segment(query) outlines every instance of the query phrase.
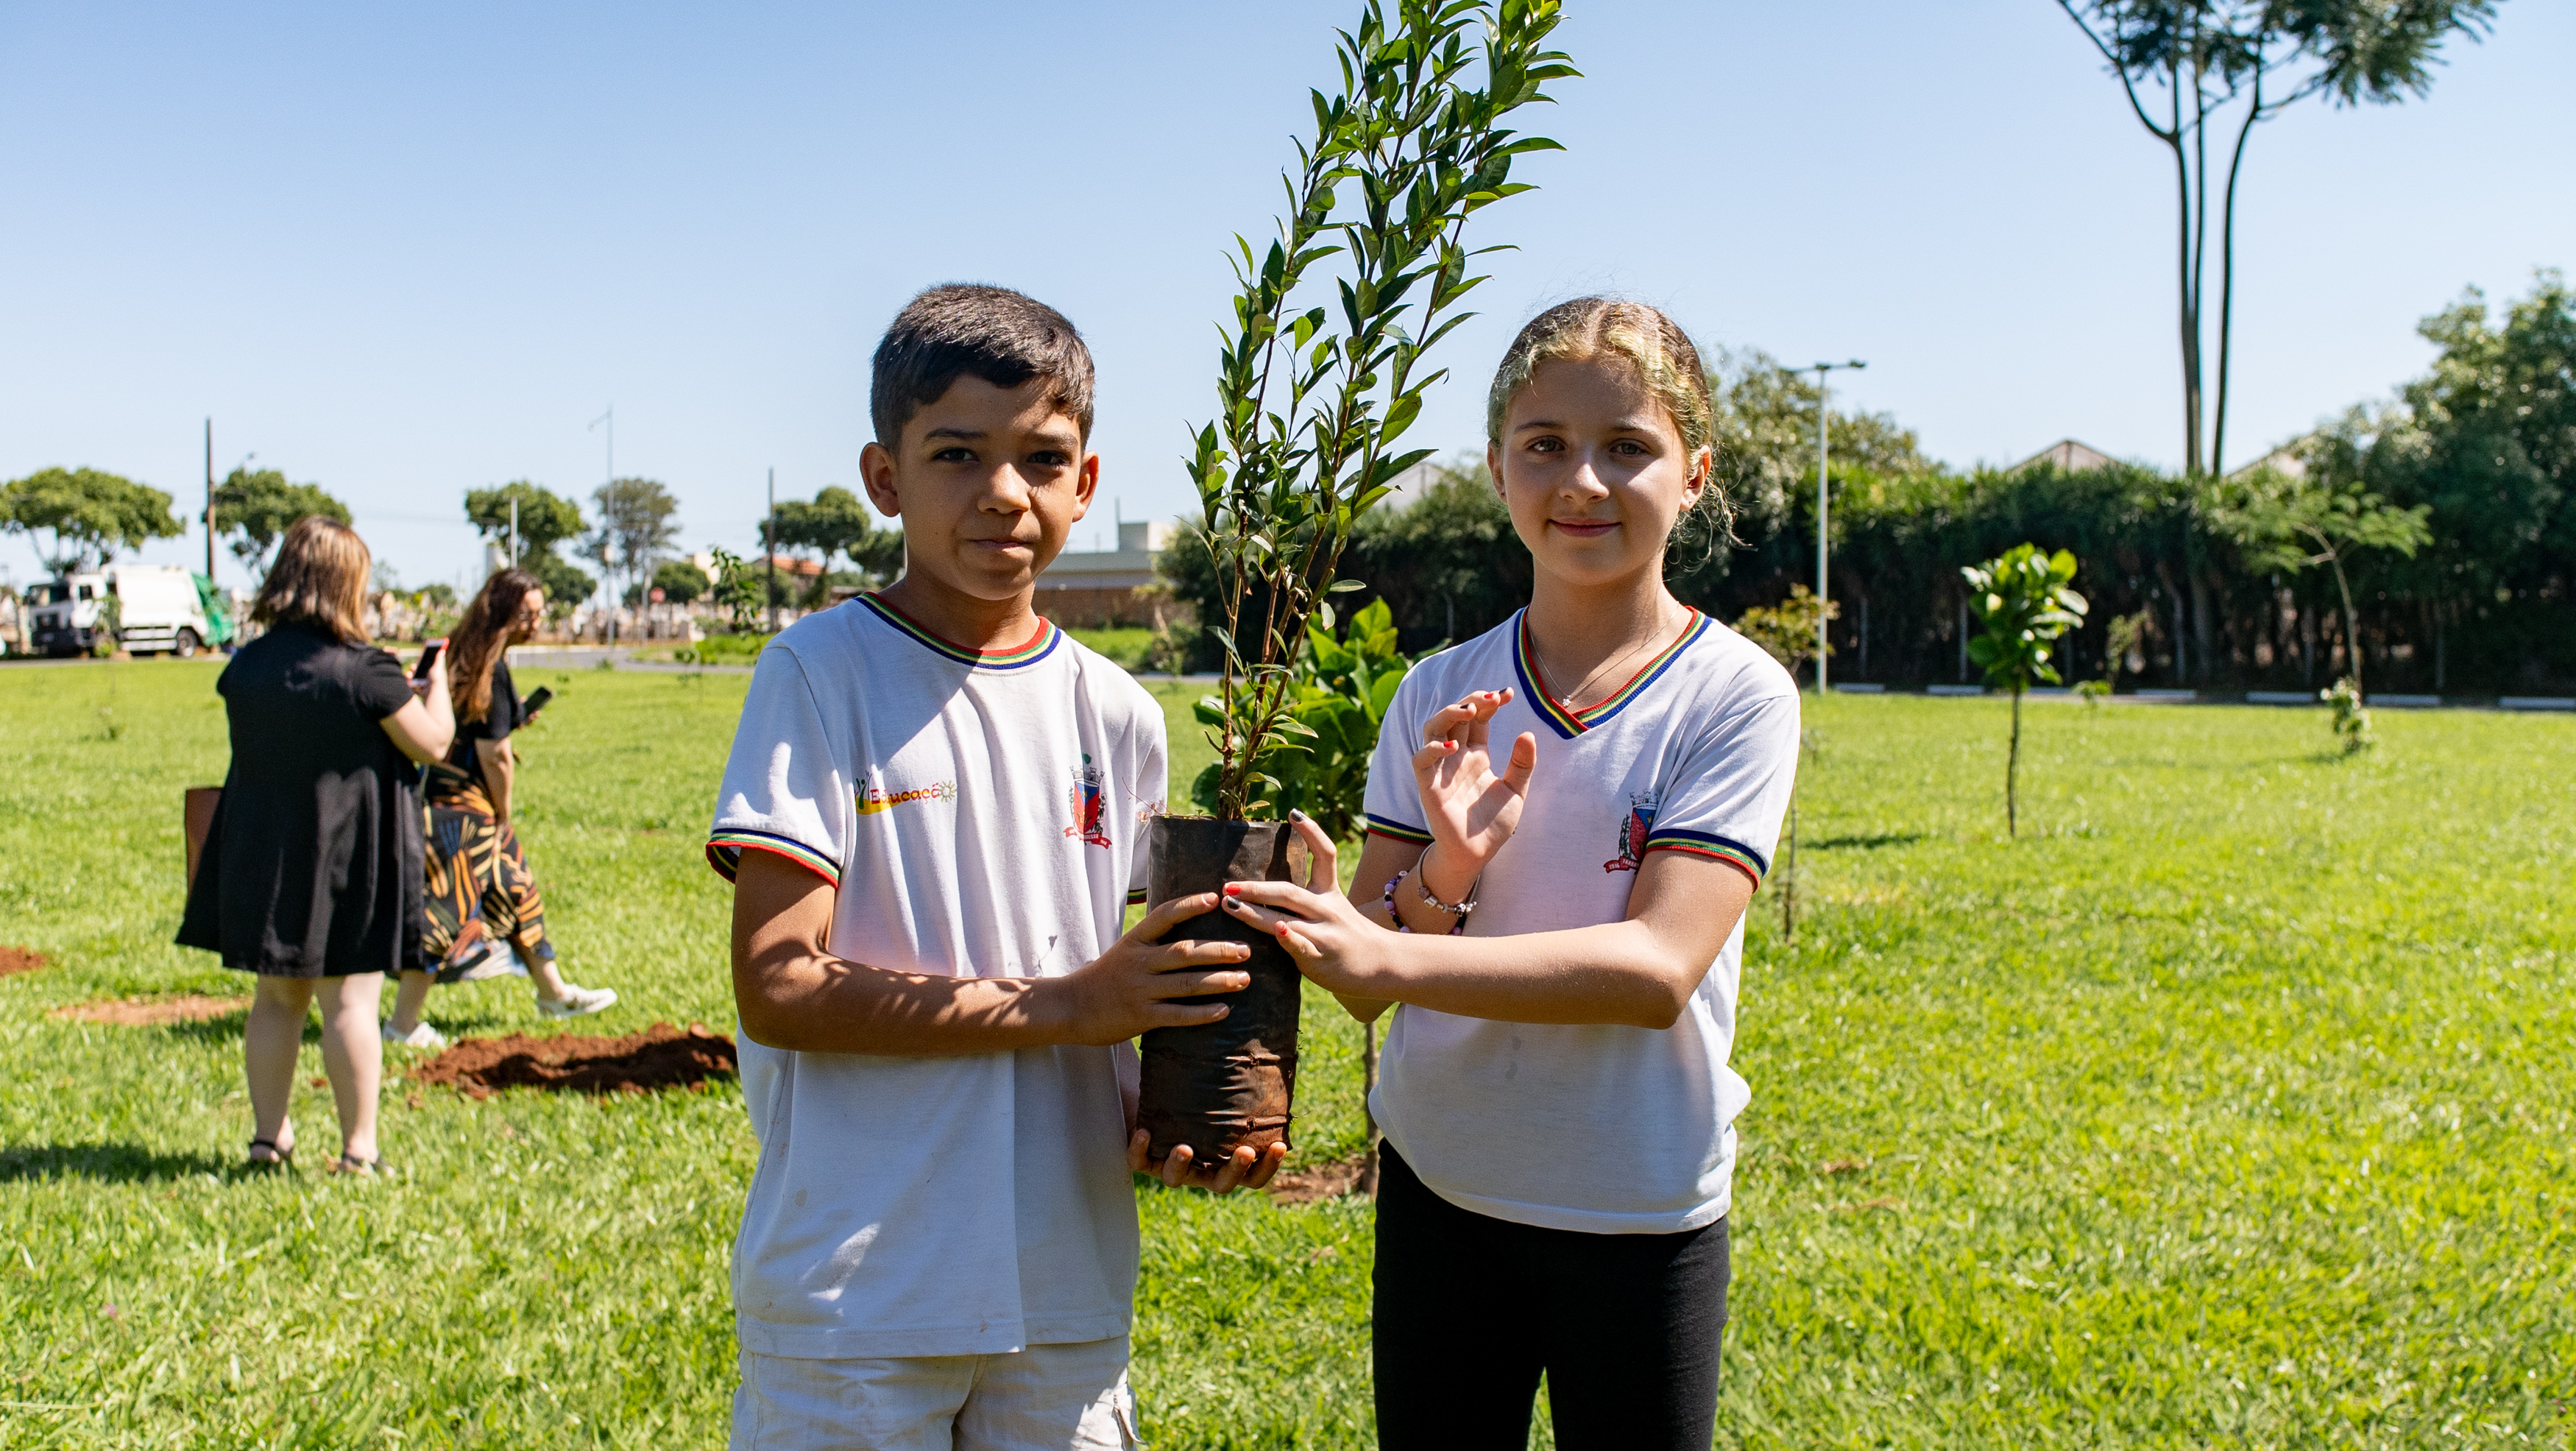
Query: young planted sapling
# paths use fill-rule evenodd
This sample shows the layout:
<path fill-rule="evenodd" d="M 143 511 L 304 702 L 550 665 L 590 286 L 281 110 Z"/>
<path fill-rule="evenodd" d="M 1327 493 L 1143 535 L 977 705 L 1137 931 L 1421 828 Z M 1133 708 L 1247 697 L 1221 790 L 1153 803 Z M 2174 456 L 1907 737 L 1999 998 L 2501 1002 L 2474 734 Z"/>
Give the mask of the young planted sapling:
<path fill-rule="evenodd" d="M 1504 126 L 1519 107 L 1545 101 L 1544 83 L 1576 73 L 1546 42 L 1561 17 L 1559 0 L 1368 1 L 1356 28 L 1340 33 L 1338 93 L 1312 92 L 1314 131 L 1283 180 L 1289 206 L 1266 250 L 1237 237 L 1237 293 L 1218 362 L 1218 415 L 1198 432 L 1188 468 L 1201 502 L 1203 532 L 1225 603 L 1222 619 L 1203 622 L 1221 652 L 1219 688 L 1203 714 L 1218 759 L 1198 794 L 1212 817 L 1157 820 L 1149 843 L 1149 902 L 1214 889 L 1230 879 L 1286 876 L 1288 758 L 1310 766 L 1319 737 L 1302 667 L 1312 624 L 1331 637 L 1334 594 L 1359 587 L 1336 574 L 1360 517 L 1432 450 L 1397 448 L 1443 371 L 1426 367 L 1428 352 L 1470 315 L 1458 306 L 1481 281 L 1463 233 L 1469 216 L 1528 186 L 1509 180 L 1514 158 L 1557 145 Z M 1217 1024 L 1147 1034 L 1140 1114 L 1158 1158 L 1184 1142 L 1201 1165 L 1285 1139 L 1294 1074 L 1298 974 L 1282 948 L 1253 941 L 1253 986 L 1228 998 L 1229 1015 Z M 1250 938 L 1250 930 L 1220 912 L 1181 925 L 1177 936 Z"/>

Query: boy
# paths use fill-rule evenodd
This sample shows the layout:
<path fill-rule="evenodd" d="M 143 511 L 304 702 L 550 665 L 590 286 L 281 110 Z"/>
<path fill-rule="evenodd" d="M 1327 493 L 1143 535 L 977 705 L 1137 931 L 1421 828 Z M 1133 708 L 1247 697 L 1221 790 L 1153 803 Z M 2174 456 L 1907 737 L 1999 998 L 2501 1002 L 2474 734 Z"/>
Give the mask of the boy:
<path fill-rule="evenodd" d="M 799 622 L 762 653 L 725 772 L 708 855 L 736 884 L 732 950 L 744 1093 L 761 1149 L 733 1262 L 740 1356 L 734 1447 L 1120 1448 L 1137 1443 L 1124 1374 L 1138 1242 L 1130 1169 L 1223 1191 L 1266 1183 L 1282 1155 L 1243 1151 L 1223 1165 L 1145 1164 L 1145 1135 L 1131 1130 L 1136 1066 L 1128 1040 L 1151 1026 L 1213 1022 L 1226 1008 L 1169 1001 L 1246 987 L 1240 944 L 1152 941 L 1215 903 L 1213 894 L 1166 903 L 1121 937 L 1124 906 L 1141 898 L 1147 821 L 1162 808 L 1167 763 L 1160 707 L 1134 680 L 1033 614 L 1033 586 L 1093 497 L 1092 360 L 1069 321 L 1030 298 L 997 287 L 943 286 L 921 293 L 896 317 L 873 358 L 873 441 L 860 461 L 871 500 L 905 530 L 906 573 L 885 590 Z"/>

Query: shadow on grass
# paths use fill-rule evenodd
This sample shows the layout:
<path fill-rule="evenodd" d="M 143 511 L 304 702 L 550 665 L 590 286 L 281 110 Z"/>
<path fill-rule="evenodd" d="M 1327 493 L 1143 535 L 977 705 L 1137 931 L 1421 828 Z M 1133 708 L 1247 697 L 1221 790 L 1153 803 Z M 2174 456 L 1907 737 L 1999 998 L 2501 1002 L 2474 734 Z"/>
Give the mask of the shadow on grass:
<path fill-rule="evenodd" d="M 244 1034 L 248 1012 L 240 1011 L 207 1020 L 154 1025 L 154 1029 L 176 1038 L 202 1044 L 239 1046 Z M 423 1016 L 443 1032 L 455 1037 L 493 1028 L 502 1022 L 498 1010 L 453 1016 L 432 1011 Z M 308 1015 L 301 1039 L 306 1044 L 318 1045 L 322 1039 L 319 1015 Z M 388 993 L 384 1007 L 389 1013 L 392 999 Z"/>
<path fill-rule="evenodd" d="M 1841 836 L 1818 839 L 1801 844 L 1808 849 L 1821 850 L 1855 849 L 1874 850 L 1886 847 L 1910 845 L 1927 839 L 1927 833 L 1909 832 Z"/>
<path fill-rule="evenodd" d="M 136 1183 L 168 1180 L 205 1173 L 218 1173 L 236 1166 L 229 1160 L 205 1153 L 165 1154 L 128 1143 L 22 1145 L 0 1148 L 0 1183 L 80 1178 L 109 1183 Z"/>

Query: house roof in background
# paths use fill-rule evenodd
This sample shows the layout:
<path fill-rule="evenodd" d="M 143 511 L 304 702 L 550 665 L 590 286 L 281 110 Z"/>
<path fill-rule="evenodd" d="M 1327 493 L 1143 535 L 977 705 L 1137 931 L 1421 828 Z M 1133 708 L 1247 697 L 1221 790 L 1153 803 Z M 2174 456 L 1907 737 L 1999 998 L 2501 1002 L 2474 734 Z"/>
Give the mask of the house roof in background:
<path fill-rule="evenodd" d="M 2083 472 L 2108 466 L 2116 461 L 2109 455 L 2068 436 L 2013 466 L 2008 473 L 2018 473 L 2043 464 L 2052 464 L 2065 472 Z"/>

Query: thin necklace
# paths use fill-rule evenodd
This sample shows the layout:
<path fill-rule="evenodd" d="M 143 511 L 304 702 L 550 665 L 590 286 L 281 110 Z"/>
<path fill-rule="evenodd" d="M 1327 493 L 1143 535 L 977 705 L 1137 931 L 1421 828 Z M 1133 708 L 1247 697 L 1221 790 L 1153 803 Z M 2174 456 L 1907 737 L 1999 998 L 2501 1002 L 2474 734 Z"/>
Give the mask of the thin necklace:
<path fill-rule="evenodd" d="M 1588 707 L 1580 704 L 1595 682 L 1606 675 L 1614 675 L 1615 670 L 1642 651 L 1653 646 L 1664 637 L 1659 627 L 1643 641 L 1591 672 L 1572 691 L 1558 692 L 1555 698 L 1568 708 L 1579 711 Z M 1541 656 L 1538 660 L 1543 685 L 1553 674 Z M 1538 653 L 1534 639 L 1532 645 L 1533 654 Z"/>

